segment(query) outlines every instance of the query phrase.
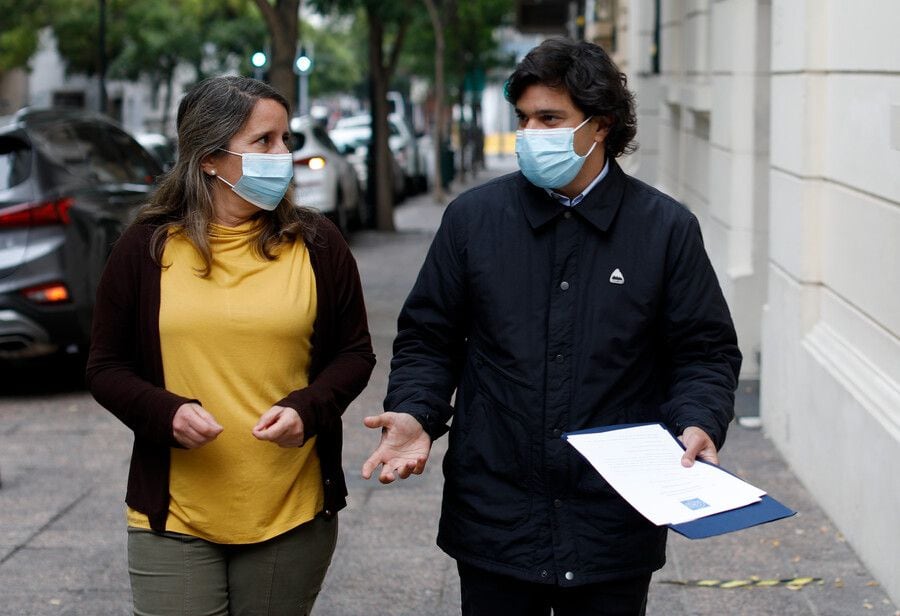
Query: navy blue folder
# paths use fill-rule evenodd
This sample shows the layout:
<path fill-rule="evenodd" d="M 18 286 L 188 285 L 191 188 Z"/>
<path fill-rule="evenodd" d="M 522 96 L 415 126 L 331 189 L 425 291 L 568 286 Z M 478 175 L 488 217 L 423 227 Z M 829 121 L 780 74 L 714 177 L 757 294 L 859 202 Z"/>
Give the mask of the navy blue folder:
<path fill-rule="evenodd" d="M 740 508 L 708 516 L 681 524 L 667 525 L 673 530 L 690 539 L 698 539 L 710 537 L 740 530 L 792 516 L 797 513 L 768 495 L 763 495 L 759 501 Z M 624 424 L 589 429 L 573 432 L 564 433 L 561 438 L 568 440 L 569 435 L 595 433 L 649 424 Z M 697 463 L 709 463 L 698 459 Z M 675 439 L 683 449 L 681 442 Z"/>

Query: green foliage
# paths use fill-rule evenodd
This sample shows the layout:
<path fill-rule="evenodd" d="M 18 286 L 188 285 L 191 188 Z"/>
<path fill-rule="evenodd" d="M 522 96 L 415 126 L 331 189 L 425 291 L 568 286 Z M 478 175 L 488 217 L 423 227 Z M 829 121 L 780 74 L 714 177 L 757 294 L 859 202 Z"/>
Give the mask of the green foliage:
<path fill-rule="evenodd" d="M 411 0 L 400 2 L 377 0 L 305 0 L 307 4 L 325 15 L 340 16 L 352 20 L 354 34 L 348 42 L 361 66 L 367 66 L 368 62 L 365 49 L 367 11 L 372 11 L 382 19 L 386 29 L 386 46 L 392 43 L 398 21 L 402 19 L 410 20 L 393 86 L 406 82 L 411 75 L 434 78 L 435 37 L 431 21 L 422 0 Z M 438 0 L 444 22 L 445 40 L 445 64 L 447 83 L 455 85 L 462 84 L 465 73 L 477 68 L 484 70 L 511 66 L 510 59 L 500 56 L 494 34 L 498 27 L 511 22 L 515 9 L 514 0 Z"/>
<path fill-rule="evenodd" d="M 197 67 L 200 78 L 215 72 L 221 72 L 234 57 L 239 59 L 239 71 L 244 74 L 249 74 L 252 70 L 249 59 L 252 53 L 265 47 L 267 35 L 267 28 L 253 0 L 236 0 L 213 2 L 198 0 L 197 4 L 204 8 L 199 17 L 200 29 L 200 41 L 205 47 L 205 64 Z"/>
<path fill-rule="evenodd" d="M 254 50 L 262 48 L 266 39 L 266 28 L 252 0 L 219 0 L 215 2 L 200 0 L 106 0 L 106 52 L 109 76 L 132 79 L 142 75 L 153 75 L 170 70 L 177 62 L 188 62 L 196 67 L 201 76 L 222 70 L 233 56 L 240 57 L 240 68 L 249 72 L 249 55 Z M 0 0 L 0 12 L 4 17 L 0 25 L 0 71 L 24 66 L 37 49 L 39 31 L 45 27 L 51 27 L 56 37 L 58 50 L 66 62 L 68 72 L 92 75 L 98 72 L 99 0 Z"/>
<path fill-rule="evenodd" d="M 366 23 L 370 16 L 376 17 L 384 27 L 384 35 L 383 46 L 385 58 L 396 41 L 401 23 L 416 19 L 419 14 L 427 15 L 419 0 L 304 0 L 305 4 L 335 22 L 339 22 L 342 18 L 350 21 L 349 31 L 351 36 L 348 42 L 355 58 L 364 71 L 368 72 L 368 55 L 366 50 L 369 34 Z"/>
<path fill-rule="evenodd" d="M 67 73 L 97 74 L 99 68 L 98 53 L 99 21 L 99 9 L 97 0 L 57 0 L 51 22 L 57 42 L 57 49 L 66 62 Z M 124 16 L 129 2 L 125 0 L 106 0 L 106 54 L 108 59 L 114 59 L 123 51 L 126 28 Z"/>
<path fill-rule="evenodd" d="M 476 68 L 484 70 L 509 66 L 510 60 L 499 54 L 494 34 L 497 28 L 510 22 L 514 14 L 514 0 L 445 0 L 438 2 L 441 10 L 445 34 L 445 65 L 446 77 L 449 84 L 461 84 L 466 73 Z M 410 30 L 410 35 L 402 57 L 401 70 L 417 75 L 433 77 L 435 40 L 433 27 L 427 14 L 417 16 L 417 20 Z"/>
<path fill-rule="evenodd" d="M 197 18 L 173 2 L 155 2 L 151 0 L 130 0 L 120 13 L 123 23 L 115 25 L 121 26 L 121 50 L 112 59 L 109 65 L 109 77 L 134 80 L 146 75 L 156 82 L 161 81 L 171 74 L 181 60 L 197 64 L 203 51 Z"/>
<path fill-rule="evenodd" d="M 2 18 L 0 22 L 0 71 L 26 67 L 29 59 L 37 50 L 40 30 L 49 25 L 54 3 L 50 0 L 0 0 L 0 14 Z"/>
<path fill-rule="evenodd" d="M 314 67 L 309 76 L 311 96 L 321 96 L 338 93 L 347 93 L 359 90 L 366 78 L 365 63 L 365 35 L 360 35 L 357 21 L 337 18 L 332 18 L 322 28 L 316 29 L 305 23 L 301 28 L 301 43 L 314 48 Z"/>

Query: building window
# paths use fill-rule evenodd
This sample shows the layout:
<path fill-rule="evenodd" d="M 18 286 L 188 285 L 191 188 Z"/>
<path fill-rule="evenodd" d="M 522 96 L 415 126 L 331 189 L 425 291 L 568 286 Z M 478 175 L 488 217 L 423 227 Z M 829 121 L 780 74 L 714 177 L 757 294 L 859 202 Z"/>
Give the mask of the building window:
<path fill-rule="evenodd" d="M 85 108 L 85 93 L 82 91 L 54 91 L 52 95 L 52 103 L 54 107 Z"/>

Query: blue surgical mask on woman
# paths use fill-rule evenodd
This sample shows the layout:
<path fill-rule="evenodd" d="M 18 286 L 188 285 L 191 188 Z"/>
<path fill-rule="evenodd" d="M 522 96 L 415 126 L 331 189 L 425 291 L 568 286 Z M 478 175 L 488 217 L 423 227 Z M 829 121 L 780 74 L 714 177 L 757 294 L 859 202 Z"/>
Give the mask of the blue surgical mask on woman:
<path fill-rule="evenodd" d="M 521 129 L 516 132 L 516 153 L 521 171 L 530 182 L 539 187 L 551 189 L 564 187 L 574 180 L 587 158 L 597 145 L 596 140 L 587 153 L 582 156 L 577 154 L 574 149 L 574 134 L 592 119 L 591 115 L 575 128 L 569 127 L 549 129 Z"/>
<path fill-rule="evenodd" d="M 230 186 L 234 192 L 247 201 L 264 210 L 271 211 L 275 209 L 284 196 L 293 178 L 293 159 L 291 154 L 237 153 L 222 148 L 226 153 L 242 157 L 242 174 L 236 183 L 232 184 L 220 176 L 216 176 Z"/>

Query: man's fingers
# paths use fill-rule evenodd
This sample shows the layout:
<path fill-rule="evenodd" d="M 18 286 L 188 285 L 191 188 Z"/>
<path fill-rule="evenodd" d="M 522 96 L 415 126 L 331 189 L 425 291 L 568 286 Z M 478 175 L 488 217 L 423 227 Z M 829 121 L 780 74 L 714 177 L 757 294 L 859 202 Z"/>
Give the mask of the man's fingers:
<path fill-rule="evenodd" d="M 398 465 L 397 469 L 397 473 L 400 479 L 407 479 L 410 475 L 414 473 L 417 465 L 416 460 L 404 460 Z"/>
<path fill-rule="evenodd" d="M 698 427 L 687 427 L 679 438 L 686 450 L 681 459 L 681 464 L 685 467 L 692 467 L 698 455 L 704 461 L 714 464 L 718 464 L 717 450 L 714 443 L 707 433 Z"/>
<path fill-rule="evenodd" d="M 406 479 L 414 474 L 419 475 L 423 473 L 427 461 L 427 457 L 419 457 L 415 459 L 406 459 L 394 458 L 386 461 L 382 459 L 379 449 L 363 464 L 361 472 L 363 478 L 368 480 L 379 465 L 383 466 L 379 474 L 379 481 L 384 484 L 391 483 L 398 479 Z"/>
<path fill-rule="evenodd" d="M 711 447 L 707 447 L 707 448 L 700 451 L 698 455 L 701 459 L 711 464 L 718 465 L 719 463 L 718 457 L 715 449 Z"/>
<path fill-rule="evenodd" d="M 385 451 L 383 446 L 379 446 L 364 463 L 361 470 L 362 476 L 365 479 L 370 479 L 373 473 L 378 466 L 382 464 L 389 464 L 384 459 Z"/>
<path fill-rule="evenodd" d="M 373 472 L 381 462 L 378 456 L 378 452 L 376 451 L 366 460 L 362 466 L 361 470 L 361 474 L 364 479 L 369 480 L 371 477 Z"/>
<path fill-rule="evenodd" d="M 383 484 L 389 484 L 393 482 L 397 477 L 397 472 L 392 466 L 388 464 L 383 464 L 381 472 L 379 476 L 379 481 Z"/>
<path fill-rule="evenodd" d="M 427 457 L 422 456 L 417 458 L 415 468 L 412 473 L 419 475 L 423 473 L 427 462 Z"/>
<path fill-rule="evenodd" d="M 365 426 L 369 428 L 383 428 L 388 426 L 389 420 L 388 413 L 384 413 L 374 416 L 369 416 L 365 417 L 363 421 Z"/>

